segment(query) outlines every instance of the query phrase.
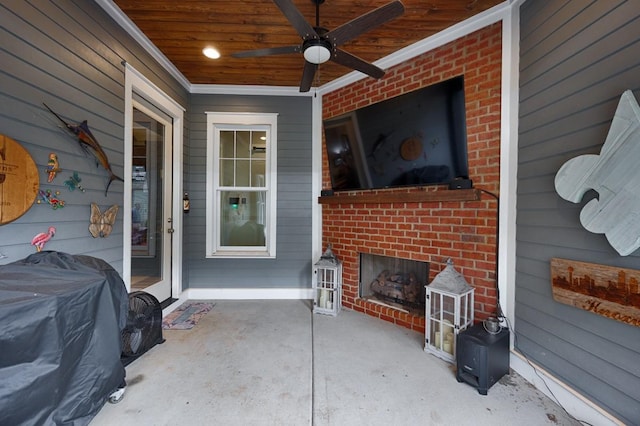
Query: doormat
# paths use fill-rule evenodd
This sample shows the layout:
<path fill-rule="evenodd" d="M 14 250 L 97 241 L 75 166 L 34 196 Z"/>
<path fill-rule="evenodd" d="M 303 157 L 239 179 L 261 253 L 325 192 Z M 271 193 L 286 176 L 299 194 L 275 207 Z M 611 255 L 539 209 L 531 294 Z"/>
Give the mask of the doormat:
<path fill-rule="evenodd" d="M 163 319 L 162 326 L 163 329 L 186 330 L 193 328 L 203 316 L 211 310 L 215 304 L 214 303 L 192 302 L 185 302 L 174 311 L 170 313 Z"/>

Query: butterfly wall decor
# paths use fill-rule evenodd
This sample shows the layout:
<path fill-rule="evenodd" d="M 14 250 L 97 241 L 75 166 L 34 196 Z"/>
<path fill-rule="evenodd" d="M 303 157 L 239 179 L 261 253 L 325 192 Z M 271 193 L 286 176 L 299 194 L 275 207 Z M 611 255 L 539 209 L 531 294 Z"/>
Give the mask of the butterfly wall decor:
<path fill-rule="evenodd" d="M 109 236 L 113 228 L 115 222 L 119 207 L 117 204 L 109 207 L 103 214 L 97 204 L 91 202 L 91 210 L 89 230 L 94 239 L 99 237 L 104 238 Z"/>

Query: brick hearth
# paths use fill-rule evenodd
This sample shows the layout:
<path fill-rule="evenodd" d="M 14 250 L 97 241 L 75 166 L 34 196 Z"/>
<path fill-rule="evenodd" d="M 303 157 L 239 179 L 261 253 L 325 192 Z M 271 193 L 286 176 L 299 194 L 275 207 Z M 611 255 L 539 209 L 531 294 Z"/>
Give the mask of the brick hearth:
<path fill-rule="evenodd" d="M 496 266 L 496 199 L 485 194 L 477 201 L 384 202 L 384 195 L 432 191 L 449 191 L 445 186 L 430 186 L 425 188 L 393 189 L 338 193 L 335 197 L 363 194 L 379 195 L 383 201 L 332 203 L 323 204 L 323 247 L 330 243 L 334 252 L 343 263 L 343 306 L 421 332 L 425 329 L 425 318 L 360 299 L 358 295 L 359 253 L 368 253 L 430 262 L 430 280 L 444 268 L 446 259 L 451 257 L 455 266 L 475 289 L 476 322 L 494 314 L 496 306 L 495 272 Z M 501 23 L 496 23 L 389 69 L 382 80 L 367 78 L 323 96 L 323 119 L 329 118 L 460 75 L 464 75 L 469 164 L 469 173 L 475 187 L 499 195 L 501 63 Z M 331 185 L 327 165 L 326 150 L 323 148 L 323 188 L 330 189 Z"/>

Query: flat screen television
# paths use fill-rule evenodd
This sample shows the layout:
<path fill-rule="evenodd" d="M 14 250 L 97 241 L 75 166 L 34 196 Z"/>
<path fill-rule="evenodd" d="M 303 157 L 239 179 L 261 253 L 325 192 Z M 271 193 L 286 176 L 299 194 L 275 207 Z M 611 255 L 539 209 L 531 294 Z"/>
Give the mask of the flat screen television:
<path fill-rule="evenodd" d="M 335 191 L 446 184 L 457 178 L 468 178 L 467 139 L 464 88 L 464 78 L 459 76 L 454 78 L 365 107 L 323 122 L 332 188 Z"/>

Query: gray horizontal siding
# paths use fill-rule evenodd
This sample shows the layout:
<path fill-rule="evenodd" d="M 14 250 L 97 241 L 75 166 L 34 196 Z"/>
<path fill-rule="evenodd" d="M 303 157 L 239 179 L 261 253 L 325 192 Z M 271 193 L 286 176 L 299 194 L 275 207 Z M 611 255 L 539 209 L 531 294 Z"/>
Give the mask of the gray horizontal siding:
<path fill-rule="evenodd" d="M 191 211 L 185 222 L 185 249 L 184 253 L 189 288 L 309 288 L 311 280 L 311 210 L 312 204 L 311 175 L 311 100 L 307 97 L 283 97 L 204 95 L 193 95 L 191 99 L 190 123 L 189 168 L 189 180 Z M 206 111 L 232 112 L 278 113 L 278 163 L 276 259 L 205 259 L 206 223 L 206 115 Z"/>
<path fill-rule="evenodd" d="M 633 89 L 636 97 L 640 96 L 640 30 L 640 6 L 634 1 L 577 1 L 551 2 L 528 0 L 521 7 L 520 97 L 519 120 L 516 277 L 516 348 L 525 355 L 625 422 L 638 425 L 640 417 L 640 329 L 556 302 L 552 298 L 550 275 L 550 258 L 557 257 L 640 270 L 640 258 L 638 252 L 622 258 L 610 247 L 604 235 L 590 233 L 583 228 L 578 218 L 586 201 L 598 195 L 590 190 L 579 204 L 569 203 L 556 194 L 554 184 L 555 174 L 566 161 L 578 155 L 599 153 L 621 94 L 627 89 Z"/>
<path fill-rule="evenodd" d="M 0 261 L 6 263 L 21 259 L 35 251 L 30 244 L 31 237 L 52 225 L 58 229 L 55 236 L 44 249 L 91 255 L 104 259 L 121 273 L 123 234 L 121 209 L 113 231 L 108 238 L 93 239 L 88 230 L 91 201 L 103 208 L 114 204 L 123 205 L 123 184 L 115 181 L 110 187 L 108 197 L 103 196 L 108 176 L 91 155 L 86 155 L 77 142 L 59 127 L 59 122 L 42 106 L 43 101 L 72 123 L 87 120 L 91 130 L 105 151 L 115 173 L 122 177 L 124 161 L 123 143 L 124 103 L 124 73 L 123 60 L 131 64 L 182 105 L 187 105 L 189 94 L 95 3 L 81 0 L 41 1 L 4 1 L 0 5 L 0 127 L 2 133 L 16 140 L 30 153 L 40 172 L 41 188 L 60 191 L 60 197 L 67 205 L 55 212 L 47 204 L 35 205 L 16 221 L 0 226 L 0 252 L 8 257 Z M 57 153 L 62 171 L 51 184 L 47 183 L 45 170 L 50 151 Z M 75 170 L 79 172 L 85 192 L 70 192 L 63 184 Z"/>

